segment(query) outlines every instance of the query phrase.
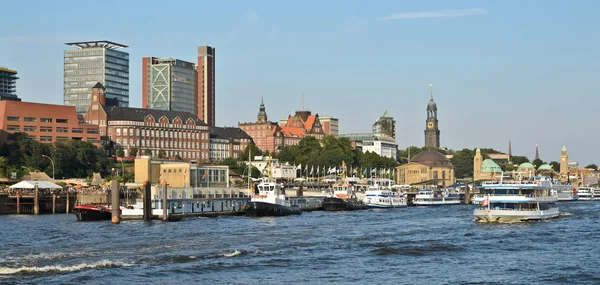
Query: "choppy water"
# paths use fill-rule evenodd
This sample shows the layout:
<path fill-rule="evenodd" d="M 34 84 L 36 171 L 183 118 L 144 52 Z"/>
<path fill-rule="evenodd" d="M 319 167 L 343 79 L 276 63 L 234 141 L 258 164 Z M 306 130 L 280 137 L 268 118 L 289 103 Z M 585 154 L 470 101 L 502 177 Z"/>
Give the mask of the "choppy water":
<path fill-rule="evenodd" d="M 2 231 L 0 238 L 0 284 L 62 284 L 75 283 L 98 284 L 186 284 L 351 284 L 600 284 L 600 203 L 590 202 L 560 203 L 562 214 L 560 218 L 549 221 L 520 224 L 479 224 L 472 221 L 472 205 L 465 205 L 430 208 L 412 208 L 347 212 L 310 212 L 297 216 L 274 218 L 256 218 L 238 217 L 189 219 L 181 222 L 164 223 L 156 220 L 148 224 L 141 221 L 126 221 L 117 226 L 107 222 L 77 222 L 73 215 L 13 216 L 0 216 Z"/>

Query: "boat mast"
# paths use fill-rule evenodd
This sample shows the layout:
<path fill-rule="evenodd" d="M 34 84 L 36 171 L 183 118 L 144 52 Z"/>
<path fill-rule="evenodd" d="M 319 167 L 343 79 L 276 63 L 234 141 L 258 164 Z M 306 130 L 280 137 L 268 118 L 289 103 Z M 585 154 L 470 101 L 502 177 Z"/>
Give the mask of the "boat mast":
<path fill-rule="evenodd" d="M 251 148 L 249 145 L 248 149 L 249 151 L 248 168 L 248 195 L 251 196 L 252 196 L 251 178 L 251 172 L 252 168 L 251 163 Z"/>

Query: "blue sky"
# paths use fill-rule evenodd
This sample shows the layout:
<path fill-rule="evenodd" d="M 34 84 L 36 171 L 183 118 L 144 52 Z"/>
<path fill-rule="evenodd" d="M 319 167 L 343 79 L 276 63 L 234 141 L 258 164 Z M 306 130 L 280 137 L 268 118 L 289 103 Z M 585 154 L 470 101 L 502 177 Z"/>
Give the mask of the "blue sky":
<path fill-rule="evenodd" d="M 63 50 L 69 49 L 65 41 L 109 40 L 127 45 L 130 56 L 130 101 L 132 107 L 141 107 L 141 60 L 143 56 L 172 57 L 196 62 L 197 45 L 210 45 L 216 48 L 216 79 L 217 125 L 236 126 L 238 122 L 255 121 L 262 95 L 270 120 L 279 120 L 303 106 L 318 114 L 339 117 L 341 132 L 370 132 L 372 123 L 388 109 L 397 121 L 397 140 L 401 148 L 424 144 L 425 110 L 429 97 L 429 83 L 433 82 L 433 94 L 438 106 L 442 145 L 454 149 L 483 147 L 506 151 L 511 138 L 513 154 L 534 157 L 536 144 L 540 145 L 540 157 L 546 161 L 559 160 L 561 145 L 566 145 L 571 159 L 585 165 L 600 162 L 598 148 L 597 107 L 600 102 L 596 81 L 600 76 L 599 39 L 596 35 L 600 22 L 597 16 L 600 2 L 593 1 L 237 1 L 80 1 L 8 1 L 2 6 L 14 12 L 3 15 L 0 36 L 0 65 L 19 71 L 18 94 L 23 100 L 62 104 L 63 80 Z"/>

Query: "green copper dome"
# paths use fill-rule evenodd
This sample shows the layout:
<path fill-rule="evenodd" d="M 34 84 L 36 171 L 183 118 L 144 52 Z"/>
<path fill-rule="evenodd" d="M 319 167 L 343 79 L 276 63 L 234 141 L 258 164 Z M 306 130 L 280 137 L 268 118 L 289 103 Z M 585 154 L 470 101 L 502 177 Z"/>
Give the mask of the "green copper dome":
<path fill-rule="evenodd" d="M 524 162 L 526 163 L 522 163 L 521 166 L 520 164 L 518 168 L 527 169 L 533 169 L 535 168 L 534 165 L 528 162 Z"/>
<path fill-rule="evenodd" d="M 565 146 L 563 144 L 562 151 L 562 152 L 566 152 L 567 150 Z"/>
<path fill-rule="evenodd" d="M 538 169 L 539 170 L 552 170 L 552 166 L 551 166 L 548 164 L 543 164 L 539 166 Z"/>
<path fill-rule="evenodd" d="M 486 173 L 497 173 L 502 172 L 502 168 L 491 159 L 485 159 L 482 164 L 481 168 L 481 172 Z"/>

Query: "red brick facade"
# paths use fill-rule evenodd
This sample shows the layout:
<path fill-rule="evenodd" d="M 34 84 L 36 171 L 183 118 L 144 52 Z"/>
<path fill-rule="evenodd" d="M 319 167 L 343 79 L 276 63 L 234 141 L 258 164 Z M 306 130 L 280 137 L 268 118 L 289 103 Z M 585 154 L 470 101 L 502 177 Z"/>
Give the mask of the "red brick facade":
<path fill-rule="evenodd" d="M 0 136 L 0 144 L 4 144 L 7 140 L 7 134 L 18 132 L 27 133 L 29 137 L 43 143 L 51 143 L 74 139 L 85 141 L 95 144 L 96 146 L 100 146 L 100 131 L 98 125 L 82 123 L 78 121 L 75 106 L 69 106 L 13 101 L 0 101 L 0 124 L 2 132 Z"/>
<path fill-rule="evenodd" d="M 113 107 L 108 108 L 101 104 L 104 100 L 104 87 L 92 88 L 92 104 L 85 116 L 85 122 L 98 122 L 101 134 L 105 134 L 108 140 L 112 141 L 115 145 L 124 147 L 126 157 L 130 157 L 130 150 L 135 146 L 138 150 L 138 155 L 144 155 L 147 150 L 151 151 L 153 157 L 158 157 L 162 149 L 165 153 L 166 158 L 172 158 L 179 156 L 185 160 L 191 160 L 205 162 L 209 162 L 210 137 L 209 128 L 195 116 L 190 113 L 133 108 Z"/>

